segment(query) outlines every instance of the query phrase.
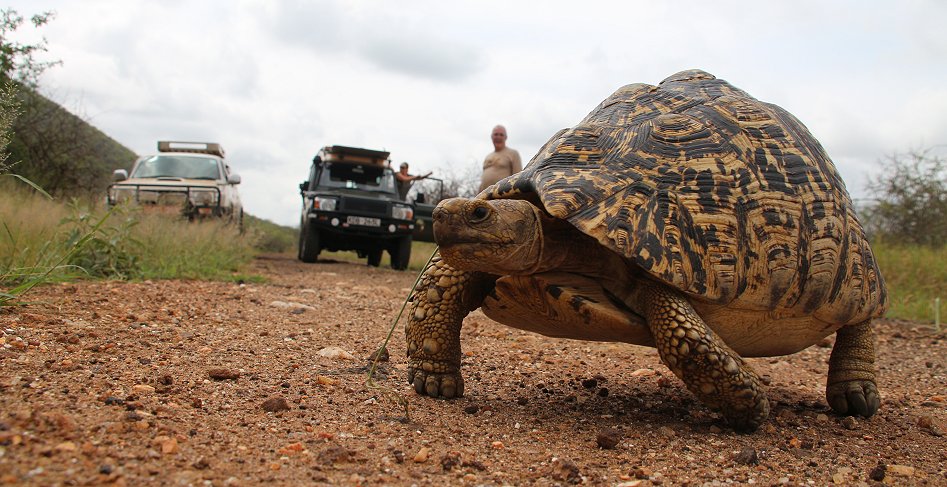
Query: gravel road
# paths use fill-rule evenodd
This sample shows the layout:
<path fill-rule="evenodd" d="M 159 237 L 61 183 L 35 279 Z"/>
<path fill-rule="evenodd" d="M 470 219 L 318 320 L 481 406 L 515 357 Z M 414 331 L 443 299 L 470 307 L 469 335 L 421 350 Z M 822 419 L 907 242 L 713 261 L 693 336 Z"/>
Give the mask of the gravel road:
<path fill-rule="evenodd" d="M 654 350 L 629 345 L 552 339 L 500 326 L 476 311 L 467 318 L 463 332 L 466 397 L 445 402 L 416 396 L 407 384 L 403 325 L 398 325 L 388 346 L 390 360 L 380 362 L 373 388 L 366 384 L 370 356 L 378 350 L 415 277 L 410 273 L 324 260 L 308 266 L 284 255 L 256 259 L 253 272 L 268 278 L 265 284 L 186 281 L 124 282 L 83 282 L 43 287 L 28 295 L 34 304 L 0 313 L 0 484 L 27 485 L 407 485 L 609 485 L 616 486 L 757 484 L 764 485 L 947 485 L 947 336 L 925 325 L 888 320 L 876 323 L 882 409 L 873 419 L 834 416 L 822 398 L 831 339 L 792 356 L 749 360 L 766 382 L 773 408 L 770 419 L 756 434 L 736 434 L 717 415 L 701 406 L 660 362 Z"/>

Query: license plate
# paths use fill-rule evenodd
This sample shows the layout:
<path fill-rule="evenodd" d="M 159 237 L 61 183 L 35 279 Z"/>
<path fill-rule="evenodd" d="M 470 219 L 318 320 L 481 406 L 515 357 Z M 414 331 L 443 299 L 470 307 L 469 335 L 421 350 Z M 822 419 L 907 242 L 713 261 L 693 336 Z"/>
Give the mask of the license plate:
<path fill-rule="evenodd" d="M 378 227 L 381 225 L 381 220 L 378 218 L 373 218 L 357 216 L 348 216 L 346 220 L 348 224 L 353 225 L 365 226 Z"/>

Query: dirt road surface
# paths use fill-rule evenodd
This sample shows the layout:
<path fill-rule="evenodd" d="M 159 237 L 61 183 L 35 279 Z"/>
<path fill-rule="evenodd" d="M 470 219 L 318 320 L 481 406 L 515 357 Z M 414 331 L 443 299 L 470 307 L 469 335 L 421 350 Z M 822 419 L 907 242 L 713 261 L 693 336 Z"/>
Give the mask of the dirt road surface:
<path fill-rule="evenodd" d="M 374 389 L 366 386 L 368 357 L 379 348 L 414 279 L 413 274 L 325 260 L 307 266 L 282 255 L 257 259 L 253 271 L 270 279 L 266 284 L 183 281 L 71 283 L 40 288 L 28 296 L 36 303 L 0 315 L 0 485 L 184 485 L 207 486 L 292 485 L 621 485 L 947 485 L 947 353 L 947 336 L 923 325 L 885 320 L 877 324 L 878 366 L 883 403 L 880 413 L 869 419 L 836 417 L 822 398 L 831 339 L 792 356 L 748 360 L 764 378 L 773 406 L 770 420 L 755 434 L 736 434 L 717 415 L 700 405 L 660 363 L 655 350 L 627 345 L 550 339 L 497 325 L 477 311 L 467 318 L 463 332 L 466 397 L 445 402 L 416 396 L 405 382 L 406 361 L 403 325 L 399 324 L 389 345 L 390 360 L 381 364 Z"/>

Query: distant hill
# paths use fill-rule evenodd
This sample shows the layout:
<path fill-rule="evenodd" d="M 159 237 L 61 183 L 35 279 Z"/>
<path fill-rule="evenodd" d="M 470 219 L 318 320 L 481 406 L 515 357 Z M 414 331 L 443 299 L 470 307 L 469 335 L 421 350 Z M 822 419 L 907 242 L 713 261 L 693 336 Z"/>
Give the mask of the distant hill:
<path fill-rule="evenodd" d="M 33 181 L 53 195 L 68 197 L 87 197 L 95 199 L 103 198 L 114 169 L 123 168 L 129 169 L 137 157 L 135 153 L 90 124 L 39 93 L 27 87 L 21 87 L 19 99 L 22 113 L 13 126 L 14 134 L 9 149 L 10 157 L 7 161 L 16 163 L 12 171 Z"/>

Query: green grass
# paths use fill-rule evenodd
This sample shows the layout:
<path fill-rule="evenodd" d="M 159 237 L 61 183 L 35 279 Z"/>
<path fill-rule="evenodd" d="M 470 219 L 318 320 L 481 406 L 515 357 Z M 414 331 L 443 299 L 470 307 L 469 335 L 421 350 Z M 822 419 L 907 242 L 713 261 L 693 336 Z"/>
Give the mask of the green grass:
<path fill-rule="evenodd" d="M 412 250 L 408 268 L 405 272 L 411 272 L 416 274 L 422 270 L 430 258 L 436 247 L 435 243 L 413 241 L 412 244 Z M 324 251 L 320 253 L 319 258 L 350 262 L 357 262 L 366 263 L 366 258 L 359 258 L 354 251 L 348 251 L 330 252 Z M 385 251 L 380 266 L 390 268 L 390 255 Z"/>
<path fill-rule="evenodd" d="M 63 247 L 66 236 L 58 223 L 70 214 L 65 205 L 55 203 L 45 198 L 40 197 L 10 181 L 4 181 L 0 186 L 0 277 L 29 276 L 51 266 L 55 266 L 65 255 L 67 249 Z"/>
<path fill-rule="evenodd" d="M 939 315 L 942 323 L 947 317 L 947 246 L 933 248 L 914 245 L 897 245 L 881 242 L 871 245 L 888 288 L 890 303 L 888 317 L 906 319 L 931 323 L 935 321 L 934 302 L 939 298 Z"/>
<path fill-rule="evenodd" d="M 298 229 L 290 227 L 281 226 L 269 221 L 254 217 L 250 215 L 245 215 L 244 224 L 248 232 L 254 236 L 254 247 L 263 252 L 270 253 L 295 253 L 298 239 Z"/>
<path fill-rule="evenodd" d="M 133 232 L 133 238 L 140 243 L 140 273 L 137 277 L 149 279 L 181 278 L 227 280 L 235 277 L 256 254 L 253 244 L 252 236 L 240 235 L 236 228 L 221 221 L 211 220 L 190 223 L 177 218 L 147 214 L 139 216 L 140 223 Z"/>
<path fill-rule="evenodd" d="M 192 223 L 176 217 L 144 213 L 137 209 L 119 209 L 109 214 L 105 208 L 64 203 L 37 196 L 34 191 L 22 185 L 2 184 L 0 188 L 0 292 L 12 289 L 32 277 L 42 275 L 45 281 L 58 281 L 87 276 L 130 279 L 173 278 L 253 280 L 252 276 L 243 275 L 243 270 L 258 251 L 254 245 L 262 240 L 262 229 L 252 226 L 242 235 L 235 226 L 216 220 Z"/>

